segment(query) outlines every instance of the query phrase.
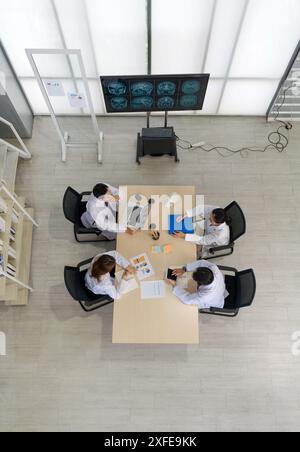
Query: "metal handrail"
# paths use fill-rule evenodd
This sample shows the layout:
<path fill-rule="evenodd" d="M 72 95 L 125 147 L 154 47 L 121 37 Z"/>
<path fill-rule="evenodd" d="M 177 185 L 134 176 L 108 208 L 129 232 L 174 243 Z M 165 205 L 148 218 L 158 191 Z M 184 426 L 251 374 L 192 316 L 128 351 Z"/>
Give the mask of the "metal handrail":
<path fill-rule="evenodd" d="M 31 154 L 30 152 L 21 138 L 18 133 L 13 124 L 8 121 L 2 117 L 0 117 L 0 122 L 4 124 L 9 127 L 15 136 L 15 137 L 18 141 L 22 149 L 20 149 L 17 147 L 7 142 L 6 140 L 0 139 L 0 143 L 2 143 L 6 145 L 9 150 L 15 151 L 19 153 L 22 158 L 27 159 L 31 159 Z"/>
<path fill-rule="evenodd" d="M 281 80 L 274 96 L 267 111 L 266 116 L 267 120 L 269 119 L 270 115 L 271 112 L 274 106 L 283 86 L 287 79 L 291 71 L 300 52 L 300 41 L 299 41 L 297 46 L 290 61 L 284 74 Z"/>

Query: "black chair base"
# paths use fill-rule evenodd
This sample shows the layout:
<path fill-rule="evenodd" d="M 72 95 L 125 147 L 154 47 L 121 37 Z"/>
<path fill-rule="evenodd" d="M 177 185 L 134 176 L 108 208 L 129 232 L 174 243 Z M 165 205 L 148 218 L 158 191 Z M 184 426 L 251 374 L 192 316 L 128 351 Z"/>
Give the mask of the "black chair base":
<path fill-rule="evenodd" d="M 75 240 L 79 243 L 88 243 L 109 242 L 113 242 L 116 240 L 110 240 L 103 236 L 101 231 L 97 230 L 99 229 L 95 229 L 79 228 L 78 226 L 74 225 L 74 234 Z M 87 240 L 79 240 L 80 235 L 81 236 L 88 235 L 92 235 L 92 234 L 97 236 L 98 238 L 94 240 L 89 239 Z"/>
<path fill-rule="evenodd" d="M 83 310 L 87 313 L 89 313 L 101 308 L 102 308 L 107 305 L 114 303 L 114 300 L 110 301 L 104 302 L 95 303 L 92 305 L 90 305 L 90 306 L 85 303 L 81 301 L 79 301 L 79 303 Z"/>
<path fill-rule="evenodd" d="M 237 317 L 239 313 L 239 309 L 233 310 L 222 309 L 210 308 L 212 309 L 203 310 L 199 310 L 199 313 L 202 314 L 218 316 L 223 317 L 228 317 L 232 318 Z"/>
<path fill-rule="evenodd" d="M 210 250 L 210 255 L 207 257 L 205 257 L 205 260 L 210 260 L 225 257 L 232 255 L 234 252 L 234 244 L 231 244 L 231 245 L 214 248 Z M 220 252 L 225 251 L 228 250 L 228 252 L 220 254 L 217 253 Z"/>

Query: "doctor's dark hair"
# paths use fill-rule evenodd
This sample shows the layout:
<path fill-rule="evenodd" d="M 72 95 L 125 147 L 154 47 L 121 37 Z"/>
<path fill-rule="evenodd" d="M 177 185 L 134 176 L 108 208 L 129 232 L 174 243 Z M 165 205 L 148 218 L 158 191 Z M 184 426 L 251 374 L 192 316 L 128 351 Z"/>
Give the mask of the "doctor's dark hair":
<path fill-rule="evenodd" d="M 107 194 L 108 190 L 108 186 L 104 184 L 98 184 L 94 187 L 93 191 L 93 195 L 97 198 L 98 198 Z"/>
<path fill-rule="evenodd" d="M 205 267 L 199 267 L 193 274 L 193 279 L 201 286 L 206 286 L 211 285 L 214 281 L 214 275 L 212 271 L 209 268 Z"/>
<path fill-rule="evenodd" d="M 220 208 L 213 210 L 213 214 L 215 222 L 220 225 L 224 223 L 226 223 L 229 227 L 231 223 L 231 222 L 225 210 Z"/>
<path fill-rule="evenodd" d="M 114 268 L 116 264 L 115 260 L 112 256 L 108 255 L 102 255 L 94 262 L 91 273 L 92 277 L 98 280 L 99 281 L 101 277 L 111 272 Z"/>

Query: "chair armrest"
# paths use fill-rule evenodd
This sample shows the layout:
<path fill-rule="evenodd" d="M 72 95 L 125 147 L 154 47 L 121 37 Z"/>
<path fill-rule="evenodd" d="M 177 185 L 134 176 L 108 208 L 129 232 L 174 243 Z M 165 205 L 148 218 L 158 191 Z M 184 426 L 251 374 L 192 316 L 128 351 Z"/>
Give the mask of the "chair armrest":
<path fill-rule="evenodd" d="M 231 249 L 234 245 L 232 242 L 231 244 L 223 246 L 216 247 L 212 248 L 211 247 L 209 251 L 212 255 L 213 254 L 216 252 L 220 251 L 224 251 L 228 249 Z"/>
<path fill-rule="evenodd" d="M 82 197 L 87 196 L 89 196 L 93 193 L 90 191 L 86 191 L 88 192 L 82 192 L 81 195 Z"/>
<path fill-rule="evenodd" d="M 235 274 L 238 273 L 238 270 L 232 267 L 224 266 L 218 266 L 218 267 L 221 271 L 225 271 L 235 273 Z"/>
<path fill-rule="evenodd" d="M 88 265 L 93 261 L 94 257 L 89 259 L 88 259 L 78 264 L 77 267 L 79 269 L 86 266 L 87 265 Z"/>

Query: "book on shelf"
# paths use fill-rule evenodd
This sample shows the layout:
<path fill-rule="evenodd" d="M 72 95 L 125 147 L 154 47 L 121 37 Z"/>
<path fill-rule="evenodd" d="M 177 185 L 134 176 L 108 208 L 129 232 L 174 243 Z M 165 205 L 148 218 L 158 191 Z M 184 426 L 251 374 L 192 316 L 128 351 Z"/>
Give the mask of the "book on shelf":
<path fill-rule="evenodd" d="M 14 266 L 9 263 L 7 263 L 7 270 L 10 270 L 12 272 L 16 272 L 16 268 Z"/>
<path fill-rule="evenodd" d="M 10 246 L 8 250 L 8 255 L 13 258 L 15 259 L 17 256 L 16 251 Z"/>
<path fill-rule="evenodd" d="M 8 207 L 6 202 L 0 195 L 0 212 L 3 213 L 7 213 L 8 209 Z"/>
<path fill-rule="evenodd" d="M 12 213 L 17 217 L 21 216 L 20 215 L 20 214 L 13 206 Z"/>
<path fill-rule="evenodd" d="M 3 269 L 4 261 L 4 257 L 2 253 L 0 253 L 0 272 L 3 272 L 4 272 L 4 267 Z M 1 277 L 5 276 L 1 273 L 0 273 L 0 277 Z"/>
<path fill-rule="evenodd" d="M 4 219 L 0 216 L 0 232 L 5 232 L 6 230 L 6 223 Z"/>
<path fill-rule="evenodd" d="M 16 233 L 16 229 L 13 227 L 12 228 L 11 226 L 10 231 L 14 236 Z"/>
<path fill-rule="evenodd" d="M 16 276 L 16 267 L 12 265 L 9 262 L 7 265 L 7 273 L 11 275 L 12 276 Z"/>
<path fill-rule="evenodd" d="M 16 272 L 13 271 L 9 269 L 7 269 L 7 274 L 8 274 L 13 277 L 16 277 Z"/>
<path fill-rule="evenodd" d="M 18 217 L 13 213 L 12 212 L 11 220 L 14 225 L 17 225 L 19 220 L 18 221 Z"/>

